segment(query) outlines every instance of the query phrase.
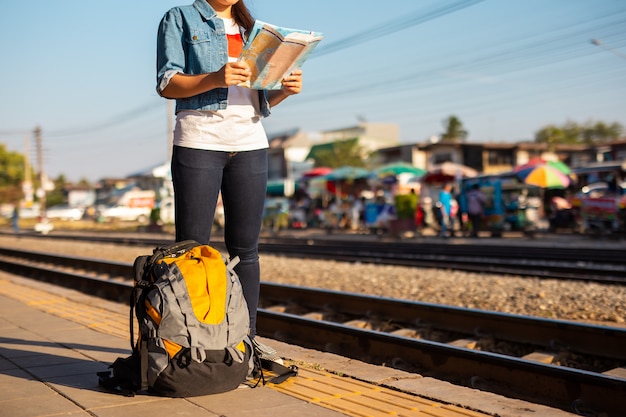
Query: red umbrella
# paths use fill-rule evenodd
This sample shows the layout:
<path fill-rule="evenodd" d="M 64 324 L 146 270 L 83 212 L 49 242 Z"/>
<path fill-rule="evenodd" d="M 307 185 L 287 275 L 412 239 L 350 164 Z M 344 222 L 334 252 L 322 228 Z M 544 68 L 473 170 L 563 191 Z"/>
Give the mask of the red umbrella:
<path fill-rule="evenodd" d="M 315 167 L 303 173 L 302 178 L 310 178 L 317 177 L 329 174 L 333 171 L 333 169 L 329 167 Z"/>
<path fill-rule="evenodd" d="M 463 178 L 474 177 L 478 175 L 477 171 L 470 167 L 461 164 L 450 162 L 445 162 L 434 166 L 430 169 L 420 178 L 423 183 L 432 183 L 451 182 Z"/>

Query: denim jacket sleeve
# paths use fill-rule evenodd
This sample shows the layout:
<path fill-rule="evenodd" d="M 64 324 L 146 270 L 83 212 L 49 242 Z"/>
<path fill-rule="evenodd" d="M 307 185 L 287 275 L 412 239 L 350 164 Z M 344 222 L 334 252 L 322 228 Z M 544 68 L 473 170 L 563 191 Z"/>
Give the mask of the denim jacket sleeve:
<path fill-rule="evenodd" d="M 157 38 L 157 81 L 156 90 L 160 96 L 173 76 L 178 73 L 191 74 L 203 74 L 218 71 L 227 61 L 228 49 L 224 26 L 222 21 L 215 13 L 205 0 L 198 0 L 193 5 L 176 7 L 169 10 L 162 19 L 160 23 Z M 217 88 L 192 97 L 176 100 L 176 110 L 215 110 L 227 108 L 228 88 Z M 259 92 L 260 111 L 264 118 L 270 115 L 266 91 Z"/>

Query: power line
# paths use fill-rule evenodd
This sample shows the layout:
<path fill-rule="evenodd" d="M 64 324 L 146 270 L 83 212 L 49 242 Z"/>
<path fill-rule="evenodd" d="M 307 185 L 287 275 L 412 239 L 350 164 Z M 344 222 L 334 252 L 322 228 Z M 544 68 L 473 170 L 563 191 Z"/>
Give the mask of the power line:
<path fill-rule="evenodd" d="M 424 23 L 482 2 L 483 0 L 459 0 L 447 5 L 425 12 L 419 10 L 402 19 L 395 19 L 389 22 L 376 26 L 316 49 L 313 56 L 319 56 L 367 42 L 373 39 L 379 38 L 419 24 Z M 75 127 L 47 132 L 47 137 L 54 138 L 88 134 L 112 128 L 113 127 L 133 120 L 137 117 L 154 109 L 161 106 L 161 104 L 151 104 L 142 106 L 124 114 L 118 115 L 107 121 L 93 125 L 80 127 Z M 24 131 L 11 131 L 6 133 L 0 131 L 0 134 L 13 134 L 16 132 L 21 133 Z"/>
<path fill-rule="evenodd" d="M 104 122 L 94 125 L 76 128 L 71 128 L 63 130 L 52 131 L 46 135 L 51 138 L 58 137 L 62 137 L 78 135 L 91 134 L 97 131 L 108 129 L 127 122 L 135 120 L 139 116 L 155 109 L 163 106 L 163 102 L 143 105 L 131 111 L 116 116 Z"/>
<path fill-rule="evenodd" d="M 576 26 L 569 23 L 554 28 L 549 32 L 538 31 L 528 38 L 509 40 L 494 37 L 501 43 L 493 45 L 482 45 L 474 49 L 468 49 L 454 55 L 442 50 L 443 59 L 431 59 L 430 63 L 425 63 L 412 73 L 405 73 L 393 80 L 387 80 L 383 83 L 374 80 L 377 73 L 367 65 L 359 74 L 366 80 L 360 84 L 354 83 L 354 76 L 341 92 L 324 88 L 327 83 L 321 80 L 314 86 L 310 84 L 306 87 L 317 93 L 305 95 L 293 105 L 308 103 L 318 100 L 326 100 L 331 96 L 345 101 L 365 94 L 382 94 L 418 92 L 423 93 L 425 88 L 435 94 L 443 89 L 462 88 L 462 81 L 454 82 L 440 75 L 445 71 L 455 70 L 469 73 L 473 71 L 478 74 L 492 74 L 523 77 L 527 72 L 534 73 L 539 68 L 544 67 L 547 74 L 550 66 L 559 66 L 593 54 L 593 52 L 584 50 L 582 44 L 578 45 L 569 41 L 579 34 L 602 31 L 601 36 L 610 39 L 605 33 L 615 26 L 618 36 L 623 36 L 623 11 L 609 14 L 579 22 Z M 428 11 L 418 11 L 346 37 L 335 42 L 320 46 L 311 58 L 317 57 L 361 44 L 446 15 L 482 2 L 482 0 L 452 2 Z M 134 120 L 141 115 L 162 106 L 159 102 L 143 106 L 95 125 L 51 131 L 46 136 L 55 138 L 97 133 Z M 19 133 L 24 131 L 7 131 L 0 134 Z M 590 74 L 590 78 L 601 76 Z M 463 90 L 459 90 L 459 95 L 463 95 Z"/>
<path fill-rule="evenodd" d="M 320 56 L 338 51 L 344 49 L 353 47 L 359 44 L 365 43 L 373 39 L 377 39 L 413 26 L 424 23 L 482 2 L 483 0 L 464 0 L 457 1 L 452 4 L 437 8 L 431 11 L 425 12 L 418 10 L 401 19 L 394 19 L 388 22 L 372 27 L 339 40 L 316 48 L 311 57 Z"/>
<path fill-rule="evenodd" d="M 607 46 L 597 39 L 592 39 L 591 42 L 593 44 L 601 47 L 607 50 L 620 57 L 625 58 L 626 58 L 626 54 L 624 54 L 612 48 Z"/>

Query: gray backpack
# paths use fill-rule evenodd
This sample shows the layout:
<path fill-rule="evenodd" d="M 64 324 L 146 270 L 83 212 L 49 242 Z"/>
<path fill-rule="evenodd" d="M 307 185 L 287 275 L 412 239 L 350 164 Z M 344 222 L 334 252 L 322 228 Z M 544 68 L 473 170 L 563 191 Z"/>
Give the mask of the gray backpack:
<path fill-rule="evenodd" d="M 169 246 L 156 248 L 152 255 L 140 256 L 134 262 L 135 283 L 131 299 L 131 337 L 132 355 L 127 358 L 120 358 L 111 365 L 112 372 L 97 373 L 102 386 L 130 395 L 140 390 L 148 390 L 159 395 L 174 397 L 196 396 L 224 392 L 237 388 L 253 372 L 255 356 L 249 336 L 249 315 L 239 280 L 233 269 L 238 262 L 238 257 L 228 262 L 215 248 L 192 241 L 184 241 Z M 137 320 L 140 335 L 134 343 L 134 315 Z"/>

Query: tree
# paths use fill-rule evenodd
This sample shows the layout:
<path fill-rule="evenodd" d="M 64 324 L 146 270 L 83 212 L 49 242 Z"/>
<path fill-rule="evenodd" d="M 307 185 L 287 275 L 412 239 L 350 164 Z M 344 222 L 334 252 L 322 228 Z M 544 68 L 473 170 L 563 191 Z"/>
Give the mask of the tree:
<path fill-rule="evenodd" d="M 552 147 L 558 143 L 569 143 L 566 140 L 566 134 L 563 129 L 553 125 L 550 125 L 543 128 L 535 134 L 535 142 L 540 143 L 545 143 Z"/>
<path fill-rule="evenodd" d="M 358 143 L 358 138 L 347 140 L 334 142 L 325 146 L 317 151 L 313 157 L 314 158 L 316 167 L 324 167 L 337 168 L 343 166 L 364 167 L 364 152 L 362 148 Z"/>
<path fill-rule="evenodd" d="M 464 142 L 468 135 L 468 132 L 464 128 L 462 123 L 458 117 L 452 115 L 443 120 L 443 124 L 445 131 L 441 136 L 443 142 Z"/>
<path fill-rule="evenodd" d="M 616 122 L 609 124 L 600 121 L 593 124 L 589 123 L 583 127 L 581 134 L 583 143 L 591 144 L 592 143 L 599 143 L 619 139 L 624 132 L 624 128 L 621 124 Z"/>
<path fill-rule="evenodd" d="M 67 182 L 66 178 L 64 174 L 60 174 L 55 180 L 53 180 L 54 185 L 54 189 L 48 192 L 46 197 L 47 201 L 47 205 L 50 207 L 61 204 L 67 203 L 67 197 L 65 187 L 66 189 Z"/>
<path fill-rule="evenodd" d="M 21 186 L 25 176 L 25 169 L 24 156 L 15 152 L 9 152 L 4 144 L 0 144 L 0 203 L 14 203 L 22 198 L 22 191 Z"/>
<path fill-rule="evenodd" d="M 535 142 L 540 143 L 546 143 L 552 146 L 558 144 L 594 144 L 619 139 L 623 133 L 624 127 L 620 124 L 616 122 L 609 124 L 602 122 L 588 122 L 582 125 L 572 121 L 567 121 L 563 126 L 549 125 L 542 128 L 535 133 Z"/>

